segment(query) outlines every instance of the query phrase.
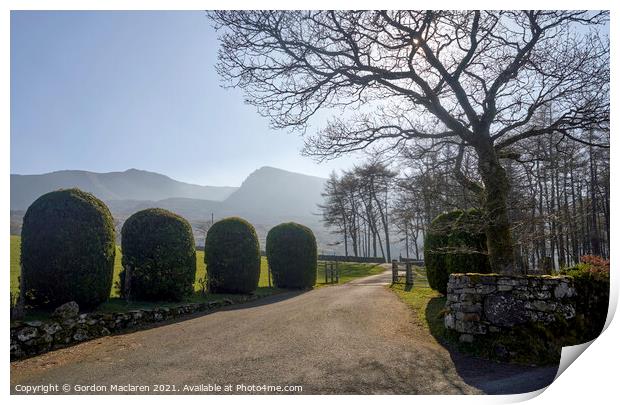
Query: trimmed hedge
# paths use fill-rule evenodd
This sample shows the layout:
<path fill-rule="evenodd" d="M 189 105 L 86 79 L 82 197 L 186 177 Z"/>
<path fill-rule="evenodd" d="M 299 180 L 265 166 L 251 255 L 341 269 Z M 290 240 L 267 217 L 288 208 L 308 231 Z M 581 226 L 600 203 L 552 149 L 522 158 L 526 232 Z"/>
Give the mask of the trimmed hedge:
<path fill-rule="evenodd" d="M 446 260 L 448 240 L 454 224 L 463 211 L 459 210 L 449 212 L 440 214 L 432 221 L 426 233 L 424 243 L 424 259 L 429 286 L 434 290 L 446 293 L 448 277 Z"/>
<path fill-rule="evenodd" d="M 458 210 L 438 215 L 432 222 L 426 234 L 424 246 L 424 255 L 428 281 L 431 288 L 445 295 L 447 291 L 447 285 L 450 273 L 491 273 L 490 265 L 486 251 L 486 236 L 484 232 L 484 218 L 479 210 L 471 209 L 466 211 Z"/>
<path fill-rule="evenodd" d="M 471 209 L 463 212 L 454 223 L 452 232 L 448 238 L 448 245 L 449 251 L 446 257 L 446 266 L 448 274 L 457 273 L 469 273 L 473 272 L 486 274 L 491 272 L 490 264 L 487 252 L 487 246 L 486 235 L 484 231 L 484 219 L 480 210 Z"/>
<path fill-rule="evenodd" d="M 269 231 L 266 240 L 266 254 L 275 285 L 282 288 L 295 288 L 299 289 L 310 288 L 315 285 L 317 276 L 317 244 L 313 232 L 308 228 L 297 223 L 289 222 L 275 226 Z"/>
<path fill-rule="evenodd" d="M 75 188 L 50 192 L 38 198 L 28 209 L 24 217 L 21 238 L 21 289 L 27 304 L 38 307 L 52 308 L 70 301 L 76 301 L 81 308 L 93 308 L 107 300 L 112 286 L 115 252 L 115 237 L 113 220 L 109 210 L 103 202 L 92 195 Z"/>
<path fill-rule="evenodd" d="M 123 268 L 120 285 L 121 295 L 133 299 L 149 301 L 179 301 L 192 293 L 196 270 L 196 256 L 195 245 L 191 226 L 184 218 L 169 211 L 157 208 L 152 208 L 137 212 L 126 220 L 121 231 L 122 237 L 122 260 Z M 130 274 L 129 291 L 126 291 L 126 275 Z"/>
<path fill-rule="evenodd" d="M 576 340 L 570 344 L 579 344 L 587 342 L 598 337 L 603 330 L 607 316 L 609 304 L 610 285 L 609 272 L 609 261 L 595 256 L 583 256 L 579 264 L 563 270 L 559 273 L 573 277 L 576 294 L 576 309 L 575 324 L 573 328 Z"/>
<path fill-rule="evenodd" d="M 221 220 L 212 225 L 207 234 L 205 242 L 205 262 L 207 266 L 207 275 L 210 291 L 217 293 L 249 293 L 257 289 L 260 275 L 260 251 L 258 239 L 254 227 L 242 218 L 230 217 Z"/>

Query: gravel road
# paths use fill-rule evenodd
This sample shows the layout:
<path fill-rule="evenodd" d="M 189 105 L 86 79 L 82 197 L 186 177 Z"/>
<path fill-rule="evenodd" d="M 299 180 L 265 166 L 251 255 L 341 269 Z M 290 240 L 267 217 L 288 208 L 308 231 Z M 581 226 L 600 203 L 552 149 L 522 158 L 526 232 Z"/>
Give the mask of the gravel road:
<path fill-rule="evenodd" d="M 163 389 L 176 389 L 178 393 L 193 393 L 185 389 L 207 389 L 217 384 L 223 389 L 230 383 L 234 393 L 249 393 L 236 388 L 242 383 L 250 389 L 262 386 L 302 386 L 304 394 L 330 393 L 335 394 L 462 394 L 526 392 L 541 388 L 553 380 L 557 367 L 532 368 L 503 365 L 453 354 L 436 342 L 429 332 L 414 323 L 412 311 L 384 286 L 389 283 L 391 273 L 387 272 L 339 286 L 327 287 L 301 293 L 287 293 L 197 317 L 127 334 L 106 337 L 11 364 L 11 391 L 15 392 L 28 385 L 51 384 L 69 384 L 70 393 L 75 393 L 76 385 L 87 388 L 104 387 L 109 394 L 113 388 L 124 389 L 145 385 L 153 392 L 155 384 L 169 384 Z"/>

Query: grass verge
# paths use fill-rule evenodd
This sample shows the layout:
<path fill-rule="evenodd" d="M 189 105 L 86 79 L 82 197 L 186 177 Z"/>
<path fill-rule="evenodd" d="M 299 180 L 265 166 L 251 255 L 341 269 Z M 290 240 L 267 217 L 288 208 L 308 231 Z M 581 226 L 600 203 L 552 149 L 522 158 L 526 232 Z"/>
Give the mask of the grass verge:
<path fill-rule="evenodd" d="M 389 288 L 406 304 L 411 308 L 415 315 L 416 323 L 430 332 L 438 340 L 442 338 L 445 331 L 443 324 L 443 312 L 445 305 L 445 297 L 436 291 L 431 289 L 428 283 L 425 270 L 419 267 L 413 267 L 415 273 L 414 284 L 413 288 L 408 287 L 404 284 L 392 284 Z"/>
<path fill-rule="evenodd" d="M 340 275 L 338 284 L 343 284 L 358 278 L 379 274 L 385 271 L 379 264 L 365 263 L 339 262 L 338 265 Z M 314 287 L 322 287 L 337 284 L 325 283 L 325 266 L 327 262 L 319 261 L 317 271 L 317 281 Z"/>
<path fill-rule="evenodd" d="M 490 334 L 476 337 L 474 343 L 460 342 L 456 332 L 448 330 L 444 327 L 444 321 L 446 297 L 431 289 L 427 281 L 425 269 L 418 267 L 414 267 L 415 273 L 414 287 L 407 287 L 403 284 L 392 284 L 389 288 L 405 303 L 411 308 L 415 315 L 416 322 L 430 332 L 435 339 L 446 348 L 462 353 L 495 361 L 506 362 L 536 366 L 539 365 L 558 364 L 561 346 L 556 335 L 550 333 L 551 328 L 536 324 L 526 325 L 506 333 Z M 569 331 L 565 331 L 566 327 L 559 326 L 557 335 L 568 335 Z"/>

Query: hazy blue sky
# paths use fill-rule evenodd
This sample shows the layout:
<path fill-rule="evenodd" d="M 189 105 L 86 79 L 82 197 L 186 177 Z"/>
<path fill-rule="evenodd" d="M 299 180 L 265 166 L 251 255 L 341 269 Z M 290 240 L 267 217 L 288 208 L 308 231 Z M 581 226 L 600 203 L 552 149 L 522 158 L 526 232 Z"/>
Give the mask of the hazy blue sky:
<path fill-rule="evenodd" d="M 79 169 L 95 171 L 121 171 L 132 167 L 159 172 L 180 180 L 201 184 L 238 185 L 251 172 L 261 166 L 268 165 L 309 174 L 325 176 L 334 168 L 351 166 L 350 158 L 319 165 L 298 153 L 304 143 L 298 135 L 268 129 L 268 120 L 259 116 L 251 106 L 244 105 L 240 90 L 221 89 L 214 68 L 217 51 L 216 35 L 203 11 L 191 12 L 11 12 L 11 173 L 31 174 L 66 169 Z"/>

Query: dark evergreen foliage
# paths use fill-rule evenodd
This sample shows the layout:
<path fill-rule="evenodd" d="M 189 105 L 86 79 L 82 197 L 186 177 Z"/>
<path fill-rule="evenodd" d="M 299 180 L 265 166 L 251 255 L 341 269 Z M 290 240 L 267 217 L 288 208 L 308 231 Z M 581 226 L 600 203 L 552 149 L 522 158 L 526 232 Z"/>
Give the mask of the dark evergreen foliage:
<path fill-rule="evenodd" d="M 152 208 L 137 212 L 127 219 L 122 228 L 122 261 L 124 269 L 121 276 L 121 289 L 123 297 L 127 295 L 126 275 L 130 274 L 129 287 L 129 296 L 133 299 L 151 301 L 179 301 L 188 295 L 192 293 L 196 270 L 196 258 L 195 245 L 191 226 L 184 218 L 164 209 Z"/>
<path fill-rule="evenodd" d="M 448 251 L 446 257 L 446 267 L 448 275 L 454 273 L 490 273 L 491 269 L 487 252 L 487 246 L 486 235 L 484 231 L 484 218 L 481 210 L 471 209 L 463 212 L 455 222 L 451 233 L 448 238 Z"/>
<path fill-rule="evenodd" d="M 438 215 L 432 222 L 426 234 L 424 249 L 425 263 L 429 285 L 434 289 L 446 295 L 449 275 L 453 273 L 487 273 L 491 272 L 486 247 L 486 236 L 484 232 L 484 219 L 480 210 L 455 210 L 450 212 Z"/>
<path fill-rule="evenodd" d="M 212 225 L 207 234 L 205 242 L 205 260 L 210 291 L 220 293 L 249 293 L 255 291 L 258 285 L 260 274 L 260 252 L 258 240 L 254 227 L 242 218 L 230 217 L 221 220 Z"/>
<path fill-rule="evenodd" d="M 115 237 L 113 220 L 109 210 L 104 203 L 89 193 L 74 188 L 50 192 L 38 198 L 28 209 L 24 217 L 21 238 L 21 286 L 28 304 L 41 307 L 53 307 L 75 300 L 81 308 L 93 308 L 107 300 L 111 290 L 114 266 L 115 250 Z"/>
<path fill-rule="evenodd" d="M 313 233 L 309 228 L 296 223 L 291 222 L 281 224 L 271 229 L 267 235 L 266 246 L 267 259 L 273 276 L 274 283 L 277 287 L 286 288 L 296 288 L 300 289 L 313 287 L 316 282 L 317 272 L 317 243 Z"/>

